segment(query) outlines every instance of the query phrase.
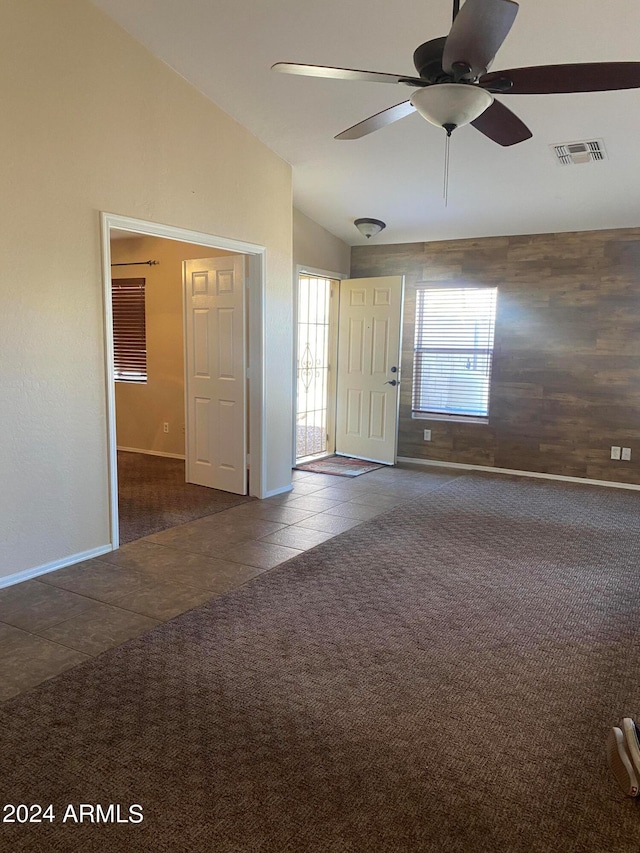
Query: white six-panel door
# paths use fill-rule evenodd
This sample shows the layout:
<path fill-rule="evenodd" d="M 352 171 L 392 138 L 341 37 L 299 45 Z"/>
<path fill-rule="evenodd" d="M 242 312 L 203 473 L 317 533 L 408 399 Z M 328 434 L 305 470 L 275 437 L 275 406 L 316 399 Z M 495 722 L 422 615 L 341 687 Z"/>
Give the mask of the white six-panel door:
<path fill-rule="evenodd" d="M 340 305 L 337 392 L 336 453 L 391 464 L 395 463 L 399 377 L 400 335 L 403 287 L 403 278 L 398 276 L 345 280 L 340 284 Z"/>
<path fill-rule="evenodd" d="M 184 261 L 187 420 L 186 477 L 189 482 L 239 494 L 247 494 L 246 434 L 246 368 L 244 255 L 234 255 L 202 260 Z"/>

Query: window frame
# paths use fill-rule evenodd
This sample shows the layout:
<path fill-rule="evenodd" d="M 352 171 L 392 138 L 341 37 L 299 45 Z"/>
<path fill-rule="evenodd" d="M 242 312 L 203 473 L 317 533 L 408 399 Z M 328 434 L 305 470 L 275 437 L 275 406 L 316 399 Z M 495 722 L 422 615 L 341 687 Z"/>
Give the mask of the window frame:
<path fill-rule="evenodd" d="M 416 287 L 415 324 L 413 351 L 413 374 L 411 408 L 411 418 L 420 419 L 454 421 L 468 423 L 488 423 L 491 404 L 491 384 L 495 351 L 495 337 L 498 295 L 498 286 L 445 286 L 433 284 Z M 480 290 L 492 292 L 493 296 L 491 302 L 492 314 L 489 318 L 490 346 L 485 341 L 482 346 L 424 346 L 424 327 L 428 320 L 425 310 L 426 297 L 429 292 L 449 293 Z M 429 353 L 437 354 L 466 355 L 473 359 L 479 356 L 488 360 L 486 383 L 486 408 L 481 411 L 472 412 L 456 411 L 439 411 L 437 405 L 429 409 L 428 402 L 423 397 L 424 390 L 422 377 L 425 369 L 421 356 Z"/>

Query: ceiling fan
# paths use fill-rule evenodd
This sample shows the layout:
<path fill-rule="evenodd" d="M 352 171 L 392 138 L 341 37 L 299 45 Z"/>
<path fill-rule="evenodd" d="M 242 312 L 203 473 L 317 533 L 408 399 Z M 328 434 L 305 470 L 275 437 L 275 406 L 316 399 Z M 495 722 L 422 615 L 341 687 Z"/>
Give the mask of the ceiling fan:
<path fill-rule="evenodd" d="M 453 0 L 453 23 L 448 36 L 426 41 L 415 50 L 413 60 L 419 77 L 333 67 L 280 62 L 272 66 L 273 70 L 291 74 L 350 80 L 399 84 L 417 89 L 410 99 L 375 114 L 340 133 L 335 138 L 341 140 L 360 138 L 417 111 L 430 122 L 445 129 L 449 137 L 456 127 L 469 123 L 490 139 L 503 146 L 510 146 L 530 138 L 533 134 L 514 113 L 495 99 L 493 95 L 572 93 L 626 89 L 640 87 L 640 62 L 579 63 L 528 67 L 488 72 L 491 63 L 510 30 L 520 6 L 512 0 L 467 0 L 460 9 L 460 0 Z"/>

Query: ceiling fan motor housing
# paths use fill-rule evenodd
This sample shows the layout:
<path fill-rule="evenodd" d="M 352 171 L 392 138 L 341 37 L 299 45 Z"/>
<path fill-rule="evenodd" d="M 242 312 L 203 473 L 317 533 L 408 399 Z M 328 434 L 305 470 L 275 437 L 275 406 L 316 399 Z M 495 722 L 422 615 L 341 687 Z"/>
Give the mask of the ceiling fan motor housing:
<path fill-rule="evenodd" d="M 425 42 L 414 51 L 413 60 L 416 69 L 420 77 L 431 83 L 435 83 L 450 79 L 448 75 L 443 71 L 442 64 L 442 60 L 445 43 L 447 37 L 442 37 Z"/>

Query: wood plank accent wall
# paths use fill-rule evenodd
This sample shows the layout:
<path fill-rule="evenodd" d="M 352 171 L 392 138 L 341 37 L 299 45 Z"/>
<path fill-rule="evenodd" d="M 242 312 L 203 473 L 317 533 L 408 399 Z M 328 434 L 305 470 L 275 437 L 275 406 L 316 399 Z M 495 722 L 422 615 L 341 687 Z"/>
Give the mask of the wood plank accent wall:
<path fill-rule="evenodd" d="M 398 456 L 411 457 L 640 484 L 640 228 L 603 231 L 488 238 L 406 244 L 353 247 L 351 274 L 353 278 L 405 274 L 405 295 Z M 411 401 L 416 288 L 425 284 L 499 287 L 489 421 L 485 424 L 411 418 Z M 631 447 L 631 462 L 611 461 L 610 445 Z M 432 429 L 432 442 L 423 442 L 423 429 Z"/>

